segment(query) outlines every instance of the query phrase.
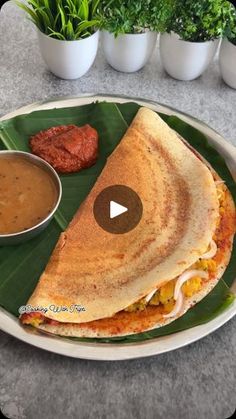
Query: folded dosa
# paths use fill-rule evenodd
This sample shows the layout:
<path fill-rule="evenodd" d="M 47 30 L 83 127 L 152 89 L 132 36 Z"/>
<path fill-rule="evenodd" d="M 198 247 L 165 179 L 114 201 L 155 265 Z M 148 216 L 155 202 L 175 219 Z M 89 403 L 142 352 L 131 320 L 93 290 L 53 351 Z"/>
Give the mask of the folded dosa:
<path fill-rule="evenodd" d="M 217 252 L 214 258 L 216 268 L 202 284 L 199 290 L 194 292 L 189 296 L 185 296 L 182 307 L 179 312 L 172 317 L 165 318 L 166 311 L 162 304 L 158 305 L 147 304 L 145 308 L 141 310 L 128 311 L 124 310 L 117 313 L 111 317 L 84 323 L 70 323 L 56 322 L 52 320 L 40 318 L 38 324 L 36 316 L 36 324 L 38 328 L 44 331 L 63 336 L 74 337 L 91 337 L 106 338 L 135 334 L 161 327 L 170 323 L 182 315 L 207 295 L 216 285 L 226 269 L 231 257 L 232 246 L 236 225 L 236 221 L 235 204 L 229 191 L 224 184 L 225 193 L 221 209 L 225 211 L 220 217 L 220 222 L 214 235 L 217 245 Z M 216 173 L 211 169 L 217 183 L 222 181 Z M 35 316 L 30 319 L 27 319 L 25 323 L 34 324 Z M 213 262 L 210 259 L 209 265 Z"/>
<path fill-rule="evenodd" d="M 86 200 L 79 209 L 66 231 L 62 233 L 58 242 L 33 294 L 27 303 L 35 307 L 64 306 L 79 305 L 84 307 L 85 311 L 75 312 L 64 311 L 56 313 L 49 310 L 44 316 L 65 323 L 83 323 L 111 317 L 121 311 L 170 279 L 175 278 L 196 262 L 207 249 L 215 231 L 219 209 L 215 183 L 211 171 L 183 142 L 156 113 L 146 108 L 141 108 L 121 142 L 109 158 L 104 169 Z M 123 235 L 113 235 L 100 228 L 93 217 L 93 205 L 96 198 L 103 189 L 114 184 L 125 185 L 133 189 L 141 198 L 143 205 L 143 217 L 135 229 Z"/>

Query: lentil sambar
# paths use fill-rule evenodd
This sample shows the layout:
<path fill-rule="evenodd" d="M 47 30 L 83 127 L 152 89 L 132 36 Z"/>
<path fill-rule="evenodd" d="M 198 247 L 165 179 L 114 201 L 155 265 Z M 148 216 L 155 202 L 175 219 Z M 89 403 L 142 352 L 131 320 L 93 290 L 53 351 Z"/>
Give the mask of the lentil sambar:
<path fill-rule="evenodd" d="M 20 156 L 6 156 L 0 157 L 0 235 L 18 233 L 35 226 L 45 219 L 52 210 L 56 203 L 57 199 L 57 190 L 55 185 L 49 174 L 42 168 Z"/>

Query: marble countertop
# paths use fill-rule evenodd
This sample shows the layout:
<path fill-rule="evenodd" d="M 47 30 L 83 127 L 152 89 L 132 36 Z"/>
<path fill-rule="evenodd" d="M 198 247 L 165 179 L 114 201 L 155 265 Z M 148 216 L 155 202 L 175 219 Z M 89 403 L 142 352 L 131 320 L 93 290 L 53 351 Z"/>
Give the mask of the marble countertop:
<path fill-rule="evenodd" d="M 48 419 L 77 418 L 125 418 L 172 419 L 173 417 L 185 419 L 224 419 L 232 415 L 235 409 L 236 343 L 235 318 L 219 330 L 198 342 L 177 351 L 151 358 L 121 362 L 104 363 L 72 359 L 46 352 L 23 343 L 0 331 L 0 408 L 5 415 L 12 419 L 29 419 L 40 416 Z M 122 94 L 155 100 L 171 106 L 199 118 L 220 132 L 227 140 L 236 145 L 236 120 L 235 116 L 236 92 L 225 85 L 220 77 L 217 61 L 213 63 L 202 77 L 192 82 L 179 82 L 167 76 L 161 66 L 158 51 L 155 52 L 150 63 L 142 70 L 134 74 L 122 74 L 111 69 L 106 62 L 100 49 L 94 66 L 83 78 L 73 81 L 66 81 L 55 78 L 46 68 L 39 53 L 35 30 L 13 3 L 9 2 L 4 5 L 0 13 L 0 116 L 26 104 L 55 96 L 78 95 L 87 92 Z"/>

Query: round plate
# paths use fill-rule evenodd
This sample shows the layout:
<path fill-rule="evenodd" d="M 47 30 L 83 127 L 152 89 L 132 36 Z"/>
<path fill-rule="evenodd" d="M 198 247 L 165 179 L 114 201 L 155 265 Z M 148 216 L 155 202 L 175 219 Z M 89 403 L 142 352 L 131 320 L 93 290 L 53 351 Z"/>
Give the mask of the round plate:
<path fill-rule="evenodd" d="M 138 343 L 122 344 L 83 343 L 55 336 L 44 334 L 37 330 L 30 330 L 21 326 L 16 318 L 1 308 L 0 309 L 0 328 L 5 332 L 23 341 L 40 348 L 59 354 L 77 358 L 108 361 L 109 360 L 122 360 L 150 356 L 159 354 L 180 348 L 200 339 L 219 328 L 233 317 L 236 313 L 236 299 L 232 305 L 216 318 L 205 324 L 190 329 L 166 336 Z M 222 155 L 225 159 L 230 170 L 236 181 L 236 149 L 230 144 L 225 141 L 217 132 L 198 120 L 190 116 L 171 108 L 158 103 L 136 98 L 120 97 L 96 94 L 86 95 L 79 97 L 71 97 L 57 98 L 34 104 L 21 108 L 1 118 L 1 120 L 8 119 L 21 114 L 26 114 L 38 110 L 67 107 L 78 106 L 96 101 L 103 101 L 123 103 L 133 101 L 139 104 L 169 115 L 175 115 L 193 126 L 206 135 L 209 141 Z M 231 289 L 236 293 L 236 278 Z"/>

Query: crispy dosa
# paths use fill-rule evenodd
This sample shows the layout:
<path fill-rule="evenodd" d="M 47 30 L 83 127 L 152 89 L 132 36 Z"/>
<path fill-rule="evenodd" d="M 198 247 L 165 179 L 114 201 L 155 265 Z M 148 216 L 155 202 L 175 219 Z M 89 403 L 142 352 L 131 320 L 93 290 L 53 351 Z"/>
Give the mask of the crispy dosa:
<path fill-rule="evenodd" d="M 205 281 L 199 291 L 189 297 L 185 297 L 183 305 L 179 313 L 172 318 L 164 318 L 165 311 L 162 305 L 154 306 L 149 305 L 142 311 L 127 312 L 123 310 L 111 317 L 86 323 L 65 323 L 50 321 L 50 320 L 38 324 L 38 328 L 44 331 L 62 336 L 75 337 L 105 338 L 123 336 L 140 333 L 146 331 L 158 328 L 168 324 L 180 317 L 201 300 L 214 288 L 223 274 L 230 260 L 233 240 L 236 224 L 236 217 L 234 201 L 228 189 L 225 187 L 225 195 L 223 207 L 224 211 L 220 218 L 221 221 L 218 227 L 214 237 L 217 243 L 217 253 L 214 258 L 217 268 L 213 275 L 210 275 L 208 280 Z M 221 181 L 218 175 L 211 169 L 214 177 L 217 181 Z"/>
<path fill-rule="evenodd" d="M 111 317 L 121 311 L 170 279 L 175 278 L 196 262 L 206 250 L 214 234 L 219 213 L 219 206 L 215 184 L 211 171 L 181 140 L 156 113 L 146 108 L 141 108 L 121 142 L 109 158 L 103 171 L 89 195 L 74 217 L 66 231 L 62 233 L 58 242 L 33 294 L 28 302 L 32 307 L 67 306 L 78 304 L 84 307 L 85 311 L 71 313 L 67 311 L 57 312 L 47 311 L 45 317 L 65 323 L 84 323 Z M 135 229 L 123 235 L 112 235 L 99 227 L 93 216 L 93 205 L 96 198 L 103 189 L 114 184 L 128 185 L 141 197 L 143 205 L 143 218 Z"/>

